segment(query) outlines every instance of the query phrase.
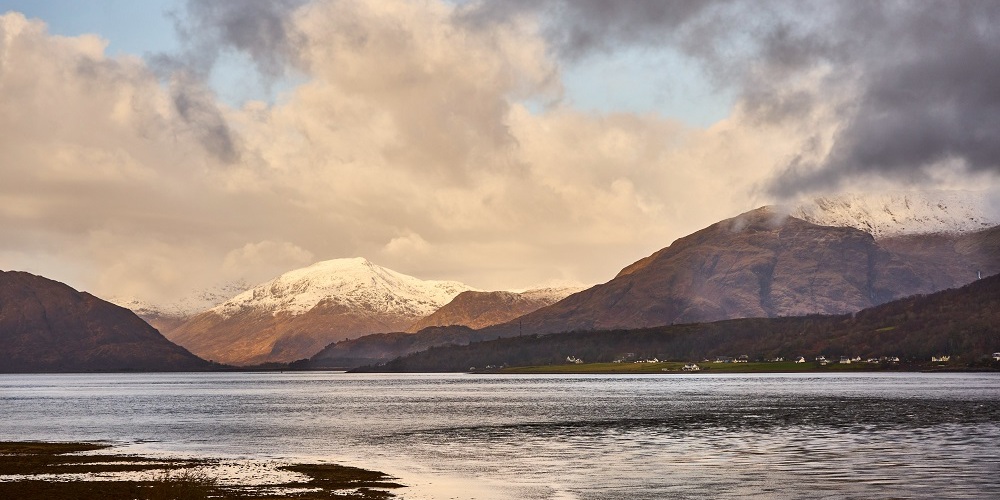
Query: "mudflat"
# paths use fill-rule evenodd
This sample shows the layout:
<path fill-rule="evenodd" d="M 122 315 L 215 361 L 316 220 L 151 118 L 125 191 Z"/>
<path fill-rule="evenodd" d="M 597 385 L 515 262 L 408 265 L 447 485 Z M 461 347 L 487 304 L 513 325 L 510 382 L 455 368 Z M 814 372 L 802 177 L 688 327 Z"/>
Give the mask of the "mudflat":
<path fill-rule="evenodd" d="M 382 500 L 395 497 L 388 490 L 402 487 L 384 473 L 334 464 L 304 464 L 274 465 L 277 470 L 293 473 L 288 480 L 269 484 L 238 485 L 225 484 L 211 474 L 212 460 L 166 459 L 102 452 L 113 446 L 101 443 L 0 442 L 0 498 L 16 498 L 25 500 L 46 499 L 112 500 L 125 499 L 157 500 L 161 499 L 192 500 L 225 498 L 253 500 L 320 499 Z"/>

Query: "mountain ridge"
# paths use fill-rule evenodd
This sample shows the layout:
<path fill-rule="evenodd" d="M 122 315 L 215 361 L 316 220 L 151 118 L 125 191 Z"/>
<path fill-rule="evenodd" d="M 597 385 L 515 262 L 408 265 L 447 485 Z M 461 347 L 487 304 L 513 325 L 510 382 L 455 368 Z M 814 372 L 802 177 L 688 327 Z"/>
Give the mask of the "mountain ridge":
<path fill-rule="evenodd" d="M 428 327 L 441 326 L 465 326 L 476 329 L 503 323 L 559 301 L 583 289 L 579 287 L 546 287 L 548 288 L 530 289 L 522 292 L 502 291 L 483 292 L 479 291 L 465 291 L 431 314 L 419 320 L 407 329 L 407 333 L 415 333 Z"/>
<path fill-rule="evenodd" d="M 80 292 L 63 283 L 29 273 L 14 271 L 0 272 L 0 372 L 147 371 L 182 371 L 211 369 L 212 365 L 163 337 L 160 333 L 129 310 L 98 298 L 86 292 Z"/>
<path fill-rule="evenodd" d="M 288 272 L 248 290 L 219 305 L 192 318 L 167 334 L 169 338 L 208 359 L 231 364 L 248 365 L 271 362 L 288 362 L 309 357 L 331 342 L 367 334 L 403 330 L 443 306 L 461 292 L 474 289 L 455 281 L 423 280 L 378 266 L 363 258 L 328 260 Z"/>
<path fill-rule="evenodd" d="M 828 226 L 851 227 L 867 232 L 877 239 L 898 236 L 937 233 L 960 234 L 978 231 L 1000 224 L 998 209 L 987 193 L 971 191 L 897 191 L 877 193 L 849 193 L 813 198 L 786 209 L 790 215 L 815 224 Z"/>
<path fill-rule="evenodd" d="M 596 363 L 615 361 L 626 353 L 632 353 L 639 359 L 690 361 L 747 355 L 751 359 L 763 359 L 826 356 L 834 360 L 839 356 L 870 358 L 890 357 L 927 365 L 933 356 L 947 355 L 962 366 L 990 366 L 989 355 L 1000 350 L 1000 278 L 1000 274 L 974 281 L 962 287 L 899 299 L 853 313 L 840 315 L 734 319 L 707 323 L 675 325 L 629 330 L 607 330 L 493 339 L 415 352 L 375 366 L 369 366 L 357 371 L 404 372 L 463 372 L 475 367 L 566 365 L 568 356 Z M 1000 363 L 991 362 L 995 369 Z"/>

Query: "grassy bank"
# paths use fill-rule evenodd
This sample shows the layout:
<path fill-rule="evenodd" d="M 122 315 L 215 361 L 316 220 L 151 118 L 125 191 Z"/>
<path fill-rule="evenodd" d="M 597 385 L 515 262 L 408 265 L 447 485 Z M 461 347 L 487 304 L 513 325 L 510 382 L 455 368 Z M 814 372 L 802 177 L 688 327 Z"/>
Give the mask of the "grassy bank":
<path fill-rule="evenodd" d="M 86 500 L 168 500 L 236 499 L 255 500 L 314 499 L 384 500 L 394 496 L 386 490 L 402 487 L 384 473 L 333 464 L 302 464 L 275 466 L 279 470 L 297 473 L 300 479 L 280 483 L 235 486 L 222 484 L 204 470 L 210 470 L 211 460 L 168 460 L 100 452 L 111 447 L 104 444 L 80 443 L 0 442 L 0 498 L 27 500 L 54 500 L 63 499 Z M 142 480 L 128 479 L 127 473 L 144 473 L 151 478 Z"/>

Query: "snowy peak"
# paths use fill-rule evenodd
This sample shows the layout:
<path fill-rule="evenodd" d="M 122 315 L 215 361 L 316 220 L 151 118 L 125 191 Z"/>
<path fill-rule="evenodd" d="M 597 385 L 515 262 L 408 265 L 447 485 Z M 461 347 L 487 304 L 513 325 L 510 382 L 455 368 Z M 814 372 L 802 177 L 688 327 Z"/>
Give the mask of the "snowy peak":
<path fill-rule="evenodd" d="M 790 210 L 790 215 L 819 225 L 857 228 L 867 232 L 877 239 L 903 235 L 935 233 L 964 233 L 977 231 L 1000 224 L 1000 219 L 991 205 L 988 195 L 982 192 L 958 191 L 933 191 L 929 192 L 891 192 L 875 194 L 851 194 L 816 198 L 803 203 Z"/>
<path fill-rule="evenodd" d="M 589 288 L 585 286 L 561 286 L 557 287 L 548 287 L 531 289 L 518 293 L 524 297 L 533 300 L 546 301 L 544 302 L 554 303 L 568 296 Z"/>
<path fill-rule="evenodd" d="M 169 303 L 156 304 L 138 297 L 114 297 L 107 300 L 112 303 L 131 310 L 141 317 L 150 317 L 163 316 L 181 318 L 186 318 L 207 310 L 250 288 L 246 281 L 241 279 L 210 288 L 192 291 L 183 298 Z"/>
<path fill-rule="evenodd" d="M 307 267 L 291 271 L 242 293 L 211 310 L 227 318 L 243 311 L 252 310 L 273 314 L 284 313 L 295 315 L 306 313 L 322 303 L 342 306 L 352 309 L 371 313 L 418 317 L 426 316 L 447 303 L 461 292 L 474 289 L 459 282 L 423 280 L 387 269 L 362 258 L 346 258 L 319 262 Z"/>

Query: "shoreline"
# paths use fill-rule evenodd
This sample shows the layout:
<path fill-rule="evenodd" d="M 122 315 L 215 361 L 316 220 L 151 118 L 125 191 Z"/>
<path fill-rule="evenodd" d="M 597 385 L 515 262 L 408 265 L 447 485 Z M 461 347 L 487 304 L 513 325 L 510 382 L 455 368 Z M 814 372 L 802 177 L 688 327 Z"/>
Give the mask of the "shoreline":
<path fill-rule="evenodd" d="M 389 491 L 406 487 L 395 482 L 396 478 L 381 472 L 330 463 L 285 463 L 263 460 L 248 461 L 242 464 L 213 459 L 158 458 L 114 451 L 115 445 L 110 443 L 92 442 L 0 441 L 0 497 L 27 500 L 61 498 L 72 498 L 80 500 L 121 500 L 173 498 L 178 500 L 220 498 L 237 498 L 245 500 L 322 499 L 387 500 L 396 497 Z M 226 475 L 231 475 L 233 466 L 243 468 L 236 473 L 248 478 L 255 477 L 257 481 L 225 481 L 221 469 L 227 469 Z"/>
<path fill-rule="evenodd" d="M 799 363 L 787 362 L 717 363 L 715 362 L 697 363 L 699 369 L 695 371 L 685 371 L 684 366 L 689 363 L 679 362 L 642 362 L 638 363 L 592 363 L 512 367 L 495 370 L 487 370 L 467 372 L 473 374 L 488 374 L 547 375 L 560 374 L 571 375 L 592 374 L 596 375 L 661 374 L 684 375 L 711 374 L 828 373 L 961 373 L 1000 372 L 997 368 L 990 367 L 930 366 L 926 364 L 904 363 L 885 363 L 877 364 L 858 362 L 848 364 L 832 363 L 824 365 L 814 362 Z"/>

